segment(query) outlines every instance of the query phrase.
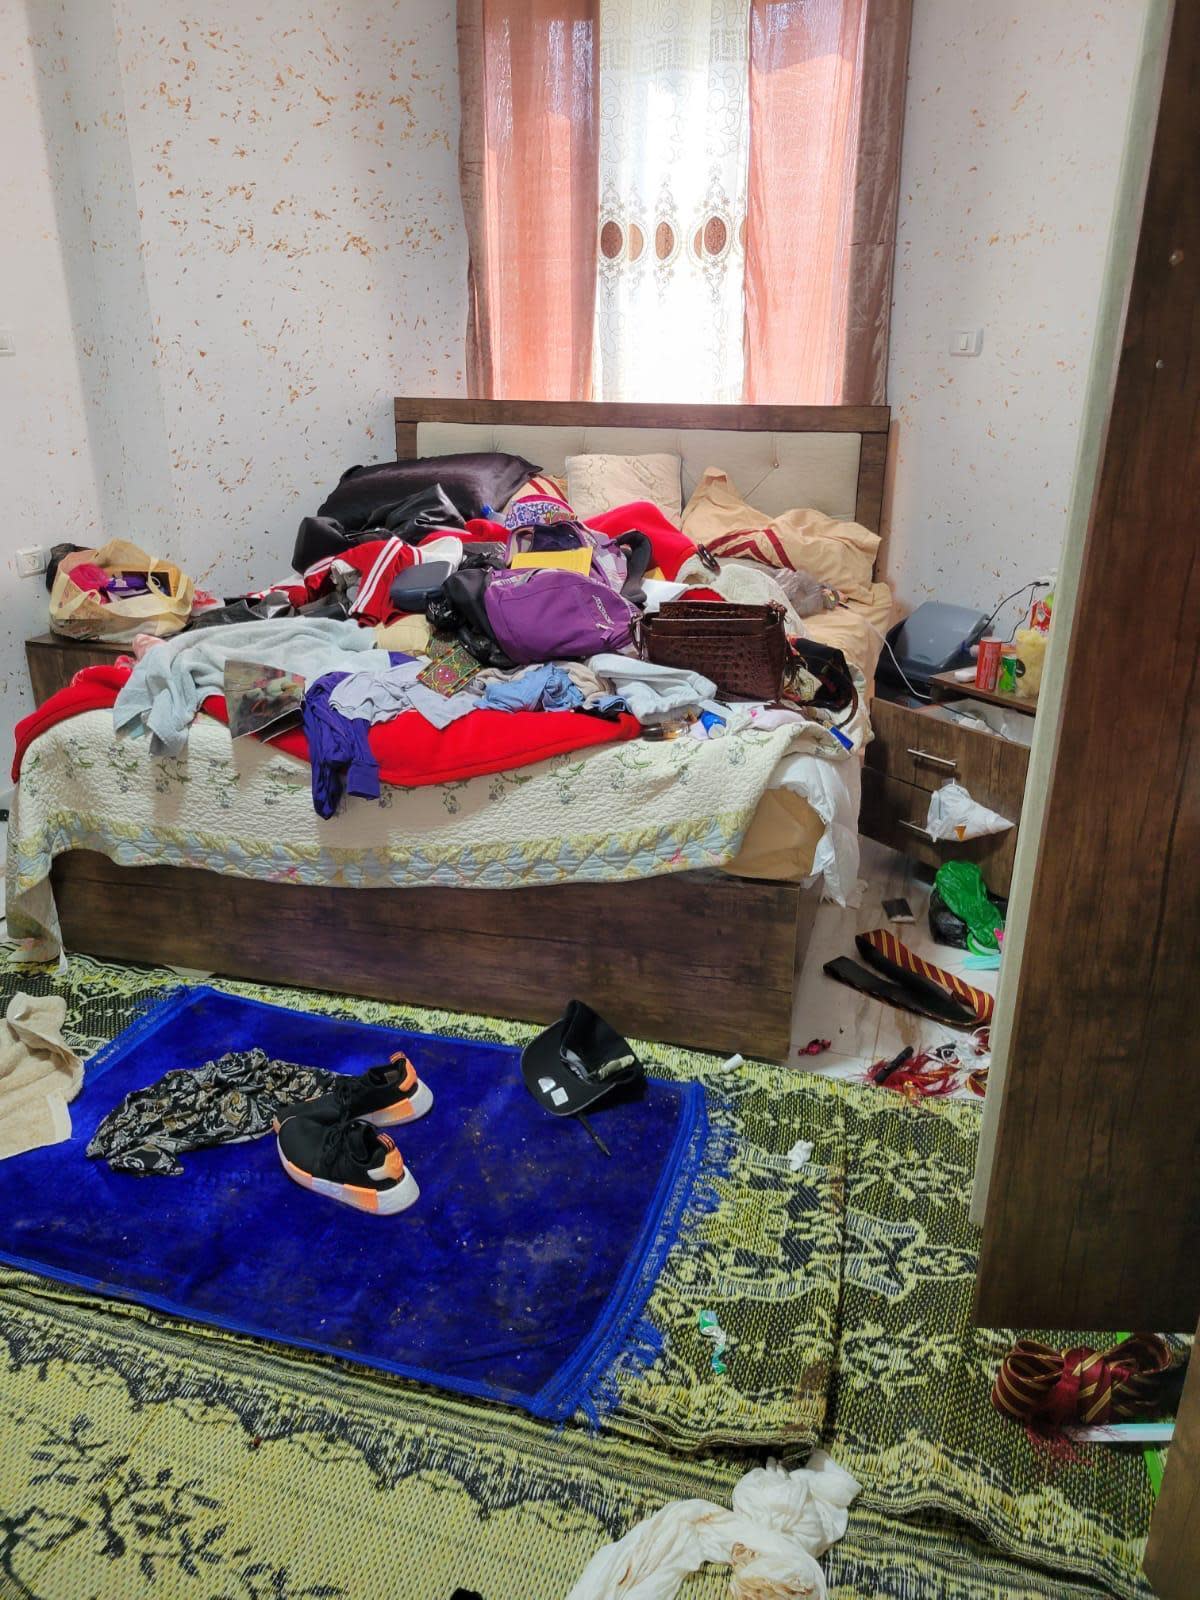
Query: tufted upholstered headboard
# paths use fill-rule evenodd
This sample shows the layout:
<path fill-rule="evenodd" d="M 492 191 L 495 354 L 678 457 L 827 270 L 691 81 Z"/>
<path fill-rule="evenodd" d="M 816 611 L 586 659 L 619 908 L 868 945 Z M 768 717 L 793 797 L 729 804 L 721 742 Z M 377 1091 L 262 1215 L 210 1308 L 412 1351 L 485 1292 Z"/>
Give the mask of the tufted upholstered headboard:
<path fill-rule="evenodd" d="M 395 405 L 396 450 L 398 458 L 498 449 L 522 455 L 550 473 L 561 473 L 567 455 L 591 452 L 630 454 L 666 451 L 681 456 L 684 503 L 707 467 L 725 469 L 746 501 L 772 516 L 792 507 L 808 507 L 879 530 L 890 414 L 888 406 L 826 407 L 683 405 L 600 402 L 554 402 L 396 398 Z"/>

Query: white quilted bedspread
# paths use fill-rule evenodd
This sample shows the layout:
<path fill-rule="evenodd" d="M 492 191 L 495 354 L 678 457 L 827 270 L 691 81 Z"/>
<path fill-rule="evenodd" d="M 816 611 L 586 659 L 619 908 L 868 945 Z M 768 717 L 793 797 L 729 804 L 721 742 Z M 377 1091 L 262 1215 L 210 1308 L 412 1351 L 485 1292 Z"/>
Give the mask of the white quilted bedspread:
<path fill-rule="evenodd" d="M 379 802 L 351 798 L 339 816 L 324 822 L 312 810 L 309 765 L 248 738 L 233 743 L 224 724 L 202 716 L 193 724 L 188 752 L 180 760 L 152 756 L 144 739 L 116 739 L 110 711 L 93 711 L 58 724 L 34 741 L 26 755 L 8 826 L 7 884 L 9 929 L 31 960 L 51 957 L 61 948 L 49 874 L 54 856 L 72 849 L 97 850 L 122 865 L 178 865 L 267 880 L 354 887 L 432 885 L 503 889 L 575 881 L 610 882 L 725 864 L 734 857 L 763 793 L 782 781 L 807 797 L 827 826 L 833 821 L 830 795 L 843 787 L 831 771 L 855 758 L 817 724 L 795 724 L 769 732 L 746 726 L 719 740 L 636 741 L 558 757 L 531 767 L 431 787 L 385 788 Z M 862 712 L 849 729 L 857 748 L 869 734 Z"/>

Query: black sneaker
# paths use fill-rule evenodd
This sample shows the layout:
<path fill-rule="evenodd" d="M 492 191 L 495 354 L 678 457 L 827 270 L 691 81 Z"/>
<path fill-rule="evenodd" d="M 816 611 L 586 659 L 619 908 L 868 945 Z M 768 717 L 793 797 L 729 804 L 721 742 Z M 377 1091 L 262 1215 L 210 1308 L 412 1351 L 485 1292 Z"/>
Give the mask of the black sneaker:
<path fill-rule="evenodd" d="M 413 1065 L 402 1052 L 397 1052 L 386 1065 L 377 1066 L 360 1075 L 346 1075 L 326 1094 L 312 1101 L 295 1103 L 281 1109 L 273 1121 L 277 1134 L 286 1119 L 297 1116 L 329 1123 L 344 1117 L 368 1121 L 376 1126 L 388 1126 L 415 1121 L 431 1109 L 433 1102 L 432 1092 L 418 1077 Z"/>
<path fill-rule="evenodd" d="M 409 1208 L 417 1199 L 420 1191 L 392 1138 L 362 1120 L 343 1119 L 329 1124 L 303 1115 L 289 1116 L 277 1133 L 277 1147 L 284 1170 L 298 1184 L 358 1209 L 379 1214 L 394 1214 Z"/>

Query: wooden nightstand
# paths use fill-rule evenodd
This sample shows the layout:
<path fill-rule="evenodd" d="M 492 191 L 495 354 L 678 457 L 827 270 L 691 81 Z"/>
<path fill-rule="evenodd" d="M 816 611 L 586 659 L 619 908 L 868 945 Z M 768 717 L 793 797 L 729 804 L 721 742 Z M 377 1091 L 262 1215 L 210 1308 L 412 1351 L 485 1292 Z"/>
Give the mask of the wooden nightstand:
<path fill-rule="evenodd" d="M 1008 896 L 1019 827 L 965 843 L 933 842 L 925 830 L 931 793 L 951 779 L 963 783 L 975 800 L 1019 824 L 1029 760 L 1029 748 L 1000 734 L 963 726 L 937 703 L 920 707 L 876 696 L 870 708 L 875 737 L 865 754 L 860 831 L 934 868 L 951 858 L 977 861 L 989 889 Z M 1035 705 L 1007 696 L 985 696 L 975 691 L 973 685 L 947 681 L 935 685 L 935 693 L 944 698 L 985 699 L 1031 720 Z"/>
<path fill-rule="evenodd" d="M 27 663 L 35 704 L 40 705 L 54 693 L 69 684 L 74 674 L 83 667 L 114 662 L 121 655 L 132 655 L 132 646 L 128 644 L 114 644 L 96 640 L 78 640 L 50 633 L 26 640 Z"/>

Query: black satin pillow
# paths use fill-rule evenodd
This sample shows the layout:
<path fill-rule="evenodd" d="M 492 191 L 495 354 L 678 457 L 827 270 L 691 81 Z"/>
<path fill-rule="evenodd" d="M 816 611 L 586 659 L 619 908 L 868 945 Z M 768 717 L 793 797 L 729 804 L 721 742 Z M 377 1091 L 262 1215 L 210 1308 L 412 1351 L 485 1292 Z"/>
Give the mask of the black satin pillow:
<path fill-rule="evenodd" d="M 426 457 L 349 468 L 316 514 L 336 519 L 348 533 L 385 524 L 389 509 L 416 492 L 439 484 L 465 520 L 481 515 L 485 506 L 497 511 L 540 469 L 523 458 L 498 451 Z"/>

